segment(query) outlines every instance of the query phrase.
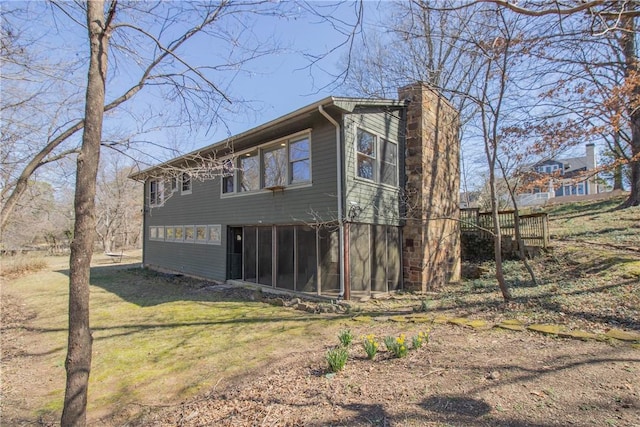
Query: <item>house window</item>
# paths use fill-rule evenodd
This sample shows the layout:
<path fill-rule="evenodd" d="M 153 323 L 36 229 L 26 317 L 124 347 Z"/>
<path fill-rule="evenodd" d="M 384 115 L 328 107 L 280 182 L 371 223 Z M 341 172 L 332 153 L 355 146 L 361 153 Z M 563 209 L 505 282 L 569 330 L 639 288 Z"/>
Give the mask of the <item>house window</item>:
<path fill-rule="evenodd" d="M 363 178 L 375 181 L 376 179 L 375 173 L 376 155 L 376 136 L 361 129 L 357 129 L 357 176 Z"/>
<path fill-rule="evenodd" d="M 150 206 L 158 206 L 162 205 L 164 198 L 164 189 L 163 182 L 158 179 L 154 179 L 149 182 L 149 202 Z"/>
<path fill-rule="evenodd" d="M 157 238 L 157 227 L 150 227 L 149 239 L 152 240 L 156 240 Z"/>
<path fill-rule="evenodd" d="M 178 181 L 177 177 L 171 177 L 170 182 L 170 188 L 172 192 L 176 191 L 178 187 Z"/>
<path fill-rule="evenodd" d="M 190 175 L 187 173 L 183 173 L 181 176 L 181 194 L 191 194 L 192 190 L 192 183 Z"/>
<path fill-rule="evenodd" d="M 223 165 L 222 186 L 222 190 L 223 194 L 232 193 L 234 192 L 234 173 L 233 160 L 227 158 Z"/>
<path fill-rule="evenodd" d="M 166 236 L 166 240 L 174 240 L 175 236 L 175 232 L 174 234 L 175 228 L 173 227 L 166 227 L 165 230 Z"/>
<path fill-rule="evenodd" d="M 194 226 L 189 225 L 184 227 L 184 240 L 189 242 L 193 242 L 195 238 Z"/>
<path fill-rule="evenodd" d="M 217 224 L 218 225 L 209 225 L 208 228 L 208 243 L 218 245 L 222 244 L 221 243 L 221 225 Z"/>
<path fill-rule="evenodd" d="M 157 239 L 160 240 L 164 240 L 165 236 L 165 227 L 161 226 L 162 227 L 157 227 Z"/>
<path fill-rule="evenodd" d="M 284 186 L 287 182 L 287 156 L 286 143 L 282 143 L 281 145 L 275 148 L 263 152 L 263 177 L 264 187 L 267 188 L 280 186 Z"/>
<path fill-rule="evenodd" d="M 358 128 L 357 133 L 357 176 L 369 180 L 393 186 L 398 186 L 398 148 L 396 143 L 380 138 L 373 134 Z"/>
<path fill-rule="evenodd" d="M 260 166 L 258 158 L 258 152 L 256 151 L 252 153 L 248 153 L 244 156 L 240 158 L 239 185 L 241 192 L 245 192 L 258 190 L 260 187 Z"/>
<path fill-rule="evenodd" d="M 310 146 L 308 137 L 303 139 L 289 143 L 290 181 L 291 184 L 310 181 Z"/>
<path fill-rule="evenodd" d="M 207 239 L 207 226 L 201 225 L 199 225 L 195 227 L 195 241 L 198 243 L 206 243 Z"/>
<path fill-rule="evenodd" d="M 380 150 L 381 154 L 380 173 L 380 182 L 388 185 L 397 186 L 397 144 L 391 142 L 386 140 L 381 140 L 381 145 Z"/>
<path fill-rule="evenodd" d="M 183 240 L 184 236 L 184 230 L 182 226 L 178 226 L 174 228 L 174 239 L 177 240 Z"/>
<path fill-rule="evenodd" d="M 241 153 L 237 160 L 226 160 L 223 167 L 222 180 L 222 195 L 238 192 L 251 192 L 263 189 L 271 189 L 282 188 L 287 186 L 307 183 L 311 182 L 311 142 L 307 131 L 303 131 L 289 137 L 267 143 L 248 153 Z"/>

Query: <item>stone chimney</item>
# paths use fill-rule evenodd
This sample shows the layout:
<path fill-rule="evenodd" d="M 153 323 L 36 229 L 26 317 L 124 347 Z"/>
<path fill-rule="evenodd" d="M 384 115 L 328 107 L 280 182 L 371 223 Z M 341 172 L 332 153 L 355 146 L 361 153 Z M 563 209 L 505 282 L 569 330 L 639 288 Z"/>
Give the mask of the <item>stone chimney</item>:
<path fill-rule="evenodd" d="M 405 157 L 406 224 L 403 229 L 403 276 L 405 290 L 428 291 L 437 289 L 446 283 L 460 280 L 460 233 L 459 214 L 460 162 L 458 130 L 458 115 L 454 108 L 438 93 L 422 82 L 399 88 L 399 99 L 407 102 Z"/>
<path fill-rule="evenodd" d="M 595 144 L 591 143 L 585 145 L 586 153 L 586 160 L 587 168 L 588 170 L 595 169 L 596 167 L 595 146 Z"/>

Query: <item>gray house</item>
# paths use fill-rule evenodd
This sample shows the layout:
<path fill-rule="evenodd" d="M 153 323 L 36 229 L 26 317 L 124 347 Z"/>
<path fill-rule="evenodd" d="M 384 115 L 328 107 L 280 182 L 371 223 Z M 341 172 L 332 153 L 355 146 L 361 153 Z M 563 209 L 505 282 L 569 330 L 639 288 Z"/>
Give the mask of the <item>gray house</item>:
<path fill-rule="evenodd" d="M 458 196 L 459 192 L 459 142 L 457 138 L 457 115 L 447 102 L 424 84 L 418 83 L 400 89 L 399 100 L 328 97 L 258 127 L 165 163 L 134 174 L 131 178 L 145 181 L 143 264 L 150 268 L 220 281 L 237 280 L 290 291 L 324 296 L 348 298 L 401 289 L 428 290 L 458 278 L 459 262 Z"/>
<path fill-rule="evenodd" d="M 529 191 L 518 196 L 518 201 L 521 206 L 543 204 L 552 199 L 574 196 L 586 196 L 600 193 L 600 188 L 597 182 L 597 161 L 594 143 L 587 143 L 585 147 L 585 155 L 571 158 L 558 158 L 546 159 L 527 167 L 540 176 L 548 175 L 550 177 L 545 188 L 534 187 Z"/>

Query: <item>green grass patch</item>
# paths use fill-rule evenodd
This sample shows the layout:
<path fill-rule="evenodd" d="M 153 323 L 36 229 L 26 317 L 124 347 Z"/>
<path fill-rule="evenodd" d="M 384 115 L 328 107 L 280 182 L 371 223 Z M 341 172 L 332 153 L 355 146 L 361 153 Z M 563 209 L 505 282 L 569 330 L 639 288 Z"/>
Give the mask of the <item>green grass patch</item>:
<path fill-rule="evenodd" d="M 338 321 L 259 302 L 247 301 L 222 293 L 199 288 L 197 281 L 160 275 L 135 268 L 131 269 L 105 266 L 92 269 L 91 304 L 91 325 L 94 339 L 92 369 L 90 378 L 88 412 L 103 417 L 143 405 L 160 405 L 185 399 L 213 386 L 219 381 L 228 382 L 266 364 L 318 341 L 319 337 L 334 335 L 330 327 L 339 328 Z M 20 278 L 7 285 L 8 291 L 20 296 L 27 309 L 37 314 L 31 324 L 39 333 L 38 352 L 42 369 L 57 371 L 57 381 L 41 399 L 33 416 L 56 413 L 55 419 L 62 409 L 67 333 L 68 276 L 64 273 L 47 271 Z"/>

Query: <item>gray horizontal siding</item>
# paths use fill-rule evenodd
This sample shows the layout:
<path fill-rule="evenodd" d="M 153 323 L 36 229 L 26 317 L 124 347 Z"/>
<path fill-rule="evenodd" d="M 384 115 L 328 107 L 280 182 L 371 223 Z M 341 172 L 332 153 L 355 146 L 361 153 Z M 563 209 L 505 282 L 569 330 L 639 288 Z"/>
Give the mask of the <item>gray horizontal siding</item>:
<path fill-rule="evenodd" d="M 223 231 L 222 245 L 212 245 L 180 242 L 154 241 L 145 240 L 145 264 L 191 275 L 203 277 L 221 281 L 225 279 L 226 271 L 226 236 Z"/>
<path fill-rule="evenodd" d="M 346 115 L 344 120 L 345 150 L 345 180 L 346 184 L 345 193 L 345 215 L 348 215 L 350 209 L 357 205 L 361 210 L 355 221 L 374 224 L 401 225 L 402 220 L 400 212 L 400 188 L 394 188 L 357 178 L 356 145 L 356 136 L 357 128 L 361 128 L 388 140 L 398 143 L 398 183 L 402 184 L 404 179 L 403 171 L 404 140 L 401 130 L 400 112 L 378 112 L 363 112 Z"/>
<path fill-rule="evenodd" d="M 317 113 L 311 115 L 308 122 L 301 124 L 300 130 L 311 128 L 311 186 L 290 187 L 280 192 L 265 190 L 259 192 L 221 197 L 221 177 L 203 181 L 194 180 L 191 194 L 181 195 L 179 190 L 166 199 L 163 206 L 145 209 L 145 264 L 219 280 L 226 279 L 226 235 L 228 226 L 314 223 L 318 221 L 331 221 L 337 219 L 336 157 L 335 128 Z M 222 224 L 222 245 L 149 240 L 149 226 L 209 225 Z"/>

